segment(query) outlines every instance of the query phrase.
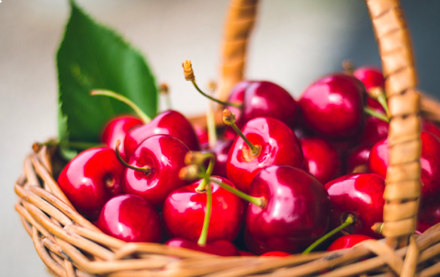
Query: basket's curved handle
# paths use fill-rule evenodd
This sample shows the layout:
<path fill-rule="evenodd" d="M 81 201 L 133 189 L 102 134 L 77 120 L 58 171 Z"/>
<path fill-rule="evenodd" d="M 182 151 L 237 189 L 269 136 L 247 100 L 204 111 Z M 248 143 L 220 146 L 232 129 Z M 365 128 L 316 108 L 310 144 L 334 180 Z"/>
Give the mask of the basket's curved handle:
<path fill-rule="evenodd" d="M 388 168 L 386 180 L 384 216 L 385 223 L 380 225 L 380 229 L 385 237 L 394 239 L 405 237 L 413 233 L 416 228 L 416 218 L 420 193 L 420 164 L 419 160 L 421 152 L 420 129 L 420 95 L 415 90 L 417 81 L 408 29 L 398 0 L 366 0 L 378 45 L 384 74 L 386 80 L 385 84 L 391 118 L 389 130 L 388 143 L 390 151 L 390 164 Z M 225 38 L 223 46 L 220 82 L 220 97 L 226 100 L 231 89 L 238 81 L 242 81 L 246 57 L 246 45 L 255 20 L 257 0 L 232 0 L 226 22 Z"/>

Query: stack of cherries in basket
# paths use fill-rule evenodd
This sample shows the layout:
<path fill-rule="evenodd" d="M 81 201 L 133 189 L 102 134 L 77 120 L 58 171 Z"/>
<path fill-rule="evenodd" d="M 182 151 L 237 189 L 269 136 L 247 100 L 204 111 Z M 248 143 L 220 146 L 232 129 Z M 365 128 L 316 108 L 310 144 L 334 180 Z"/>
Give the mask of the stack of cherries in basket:
<path fill-rule="evenodd" d="M 222 102 L 203 92 L 197 85 L 190 61 L 183 64 L 186 79 L 192 82 L 196 90 L 224 106 L 222 131 L 209 119 L 207 131 L 194 126 L 179 111 L 166 110 L 151 120 L 126 98 L 110 91 L 97 91 L 91 94 L 117 98 L 133 107 L 139 116 L 120 116 L 110 121 L 103 131 L 102 140 L 107 146 L 84 150 L 66 165 L 58 179 L 59 185 L 78 212 L 91 221 L 106 234 L 128 242 L 153 242 L 192 249 L 223 256 L 250 255 L 282 256 L 315 250 L 333 250 L 350 247 L 364 240 L 382 238 L 380 233 L 384 202 L 382 197 L 388 162 L 387 138 L 389 117 L 384 92 L 384 79 L 380 71 L 369 66 L 349 72 L 332 74 L 318 80 L 306 88 L 299 100 L 295 100 L 290 93 L 278 85 L 267 81 L 242 81 L 233 88 L 227 102 Z M 440 146 L 440 130 L 432 123 L 423 119 L 421 138 L 422 143 L 421 162 L 422 198 L 417 232 L 421 232 L 440 221 Z"/>

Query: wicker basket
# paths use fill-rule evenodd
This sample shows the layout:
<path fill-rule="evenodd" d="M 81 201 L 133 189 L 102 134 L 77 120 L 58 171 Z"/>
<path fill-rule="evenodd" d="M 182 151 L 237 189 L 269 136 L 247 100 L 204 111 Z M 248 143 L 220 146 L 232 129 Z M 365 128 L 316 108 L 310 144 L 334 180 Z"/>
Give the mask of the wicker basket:
<path fill-rule="evenodd" d="M 384 73 L 386 77 L 386 89 L 391 117 L 389 132 L 390 161 L 386 181 L 384 216 L 385 223 L 378 225 L 386 239 L 382 241 L 367 241 L 352 248 L 329 253 L 314 253 L 306 255 L 295 255 L 285 258 L 243 257 L 220 257 L 194 251 L 151 243 L 127 243 L 104 234 L 91 223 L 77 213 L 58 186 L 53 176 L 59 169 L 54 149 L 44 147 L 37 153 L 33 153 L 25 158 L 23 175 L 16 181 L 15 190 L 20 199 L 15 207 L 27 231 L 32 238 L 38 254 L 52 273 L 59 276 L 90 276 L 97 275 L 116 276 L 236 276 L 250 275 L 267 276 L 304 276 L 323 274 L 327 276 L 395 276 L 435 276 L 440 274 L 440 225 L 434 226 L 418 237 L 414 236 L 420 191 L 420 115 L 439 121 L 439 105 L 416 91 L 416 76 L 407 27 L 398 0 L 366 0 L 379 47 Z M 220 84 L 220 97 L 225 99 L 233 85 L 242 79 L 247 41 L 255 19 L 257 0 L 232 0 L 227 18 Z M 197 117 L 192 120 L 203 124 L 205 118 Z"/>

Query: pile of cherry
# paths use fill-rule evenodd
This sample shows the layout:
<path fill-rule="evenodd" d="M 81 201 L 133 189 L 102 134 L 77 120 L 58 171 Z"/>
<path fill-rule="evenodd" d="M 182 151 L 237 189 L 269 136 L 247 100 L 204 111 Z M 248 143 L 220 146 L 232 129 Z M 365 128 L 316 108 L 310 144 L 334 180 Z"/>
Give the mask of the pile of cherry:
<path fill-rule="evenodd" d="M 388 119 L 384 89 L 384 79 L 380 71 L 369 66 L 355 70 L 352 74 L 338 73 L 321 78 L 306 89 L 299 100 L 295 100 L 285 89 L 268 81 L 242 81 L 233 88 L 223 113 L 226 127 L 216 142 L 208 144 L 208 132 L 192 124 L 178 111 L 166 110 L 151 120 L 140 112 L 140 116 L 119 116 L 110 121 L 103 130 L 102 141 L 108 147 L 98 147 L 85 150 L 68 163 L 58 178 L 59 185 L 76 209 L 105 233 L 128 242 L 154 242 L 197 250 L 219 255 L 282 255 L 312 251 L 317 245 L 319 250 L 333 250 L 350 247 L 365 239 L 381 239 L 380 226 L 382 221 L 384 182 L 388 161 L 387 137 L 388 133 Z M 440 221 L 440 130 L 434 124 L 423 119 L 421 137 L 422 145 L 421 160 L 422 174 L 421 205 L 417 233 Z M 184 62 L 185 77 L 201 92 L 196 83 L 190 62 Z M 110 92 L 107 96 L 119 98 Z"/>

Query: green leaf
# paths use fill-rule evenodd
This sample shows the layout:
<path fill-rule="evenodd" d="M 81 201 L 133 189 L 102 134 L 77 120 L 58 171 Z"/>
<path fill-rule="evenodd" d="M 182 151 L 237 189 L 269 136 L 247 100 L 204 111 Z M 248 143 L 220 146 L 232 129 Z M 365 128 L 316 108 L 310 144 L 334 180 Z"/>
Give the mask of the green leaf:
<path fill-rule="evenodd" d="M 155 80 L 143 56 L 136 50 L 129 45 L 118 35 L 108 28 L 97 23 L 82 11 L 74 2 L 70 0 L 71 8 L 71 16 L 66 28 L 64 37 L 57 54 L 57 61 L 59 84 L 59 112 L 58 119 L 59 141 L 98 142 L 103 125 L 113 117 L 120 114 L 134 114 L 132 110 L 125 104 L 110 98 L 90 95 L 91 89 L 105 89 L 114 91 L 125 96 L 133 101 L 148 115 L 152 118 L 156 115 L 158 104 L 158 92 Z"/>

